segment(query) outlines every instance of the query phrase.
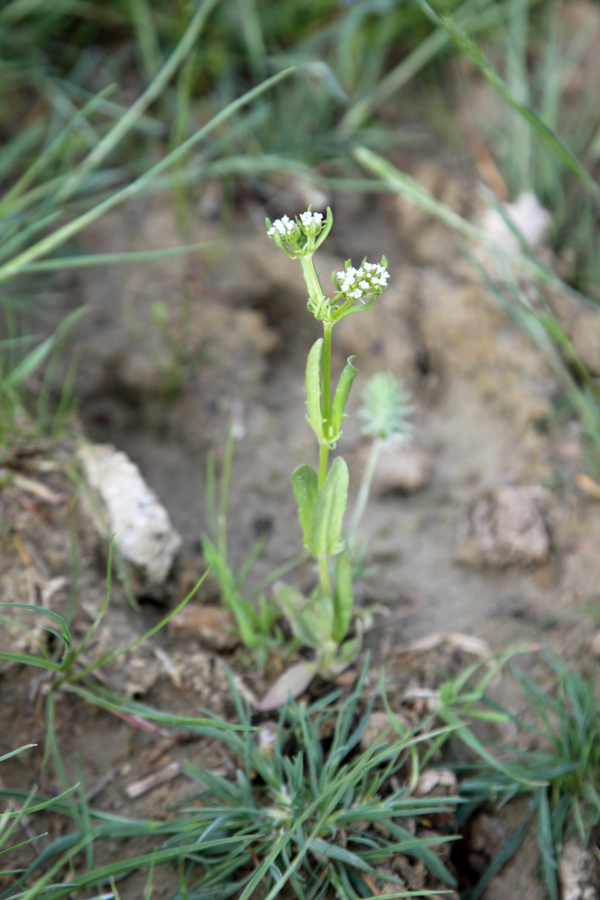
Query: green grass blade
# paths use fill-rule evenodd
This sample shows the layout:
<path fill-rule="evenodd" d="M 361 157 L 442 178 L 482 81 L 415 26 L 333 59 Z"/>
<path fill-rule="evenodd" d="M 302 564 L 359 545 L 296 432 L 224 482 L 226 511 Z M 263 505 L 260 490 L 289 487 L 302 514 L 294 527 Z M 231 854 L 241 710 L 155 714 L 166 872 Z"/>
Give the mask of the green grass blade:
<path fill-rule="evenodd" d="M 37 744 L 28 744 L 24 745 L 1 756 L 0 757 L 0 763 L 24 751 L 25 750 L 33 748 L 37 746 Z"/>
<path fill-rule="evenodd" d="M 85 159 L 57 195 L 57 202 L 63 202 L 74 194 L 88 174 L 99 166 L 102 162 L 133 126 L 148 107 L 161 93 L 171 78 L 197 42 L 198 37 L 208 16 L 219 0 L 202 0 L 198 8 L 179 43 L 163 67 L 145 91 L 118 121 L 92 152 Z"/>
<path fill-rule="evenodd" d="M 353 155 L 362 166 L 387 184 L 390 190 L 406 198 L 434 217 L 466 238 L 493 250 L 494 254 L 518 270 L 524 271 L 541 282 L 574 296 L 581 297 L 539 260 L 528 258 L 507 250 L 497 243 L 484 231 L 468 221 L 437 200 L 411 177 L 401 172 L 382 157 L 364 147 L 358 147 L 353 150 Z"/>
<path fill-rule="evenodd" d="M 502 847 L 494 858 L 478 881 L 476 885 L 468 895 L 468 900 L 478 900 L 484 892 L 490 883 L 500 871 L 506 863 L 510 860 L 522 843 L 524 835 L 534 813 L 534 808 L 532 807 L 525 816 L 520 825 Z"/>
<path fill-rule="evenodd" d="M 536 797 L 538 813 L 538 823 L 537 834 L 541 857 L 541 866 L 544 879 L 548 892 L 550 900 L 559 900 L 559 894 L 557 874 L 557 866 L 552 835 L 552 828 L 547 789 L 540 789 Z"/>
<path fill-rule="evenodd" d="M 250 103 L 284 79 L 290 76 L 295 70 L 291 68 L 274 75 L 229 104 L 219 113 L 182 144 L 129 185 L 113 194 L 96 206 L 38 242 L 9 262 L 0 267 L 0 282 L 8 280 L 20 272 L 24 267 L 40 257 L 47 255 L 109 210 L 133 196 L 141 192 L 160 174 L 171 167 L 193 147 L 235 114 L 243 106 Z"/>
<path fill-rule="evenodd" d="M 37 157 L 35 161 L 5 195 L 0 202 L 0 217 L 11 211 L 15 199 L 20 196 L 51 161 L 60 149 L 68 135 L 78 127 L 95 109 L 101 100 L 114 91 L 115 86 L 109 86 L 89 100 L 81 110 L 77 112 L 46 149 Z"/>
<path fill-rule="evenodd" d="M 129 0 L 129 7 L 136 34 L 137 44 L 146 78 L 150 80 L 156 75 L 160 65 L 160 49 L 157 35 L 152 16 L 152 11 L 147 0 Z"/>
<path fill-rule="evenodd" d="M 157 260 L 182 255 L 192 254 L 210 248 L 214 244 L 213 240 L 194 244 L 184 245 L 172 248 L 166 248 L 148 251 L 136 251 L 121 253 L 95 254 L 61 257 L 27 265 L 21 271 L 25 273 L 52 271 L 62 271 L 67 269 L 91 267 L 108 265 L 136 263 Z"/>
<path fill-rule="evenodd" d="M 425 0 L 416 0 L 421 7 L 433 21 L 443 26 L 450 37 L 464 54 L 471 60 L 510 106 L 531 126 L 539 138 L 583 184 L 596 201 L 600 203 L 600 186 L 572 151 L 546 124 L 532 108 L 519 101 L 496 72 L 483 52 L 466 31 L 450 16 L 440 17 Z"/>
<path fill-rule="evenodd" d="M 209 570 L 207 570 L 187 596 L 170 612 L 158 623 L 143 635 L 137 638 L 124 647 L 118 648 L 105 654 L 96 661 L 86 668 L 71 675 L 71 680 L 79 680 L 88 675 L 96 669 L 111 662 L 118 657 L 130 651 L 145 641 L 165 626 L 190 600 L 194 595 L 206 577 Z"/>
<path fill-rule="evenodd" d="M 6 383 L 11 387 L 15 387 L 19 385 L 35 372 L 49 355 L 59 340 L 67 334 L 71 327 L 75 325 L 80 318 L 88 312 L 87 307 L 80 307 L 66 316 L 53 334 L 34 349 L 11 371 L 6 379 Z"/>

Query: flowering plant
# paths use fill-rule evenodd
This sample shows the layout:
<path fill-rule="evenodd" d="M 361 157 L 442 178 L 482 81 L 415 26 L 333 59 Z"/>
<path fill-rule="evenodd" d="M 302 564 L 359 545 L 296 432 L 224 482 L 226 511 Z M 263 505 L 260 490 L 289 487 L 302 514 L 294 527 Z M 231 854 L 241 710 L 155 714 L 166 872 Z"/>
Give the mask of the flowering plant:
<path fill-rule="evenodd" d="M 307 418 L 319 445 L 318 473 L 310 464 L 300 465 L 291 476 L 305 548 L 315 560 L 320 580 L 308 598 L 296 588 L 280 582 L 275 587 L 275 595 L 297 639 L 315 651 L 315 659 L 291 667 L 264 697 L 260 708 L 270 709 L 280 705 L 290 692 L 294 697 L 302 692 L 317 672 L 327 676 L 339 673 L 357 656 L 361 646 L 360 622 L 353 637 L 348 638 L 354 604 L 352 564 L 342 529 L 348 498 L 349 474 L 345 460 L 338 456 L 329 466 L 329 455 L 341 437 L 346 405 L 357 370 L 353 364 L 354 357 L 349 357 L 333 392 L 331 378 L 332 326 L 347 316 L 368 310 L 386 289 L 389 278 L 385 256 L 379 264 L 363 261 L 357 269 L 347 260 L 344 270 L 333 273 L 334 295 L 325 297 L 312 257 L 326 238 L 333 224 L 332 212 L 328 208 L 326 217 L 309 209 L 293 220 L 286 216 L 266 223 L 268 234 L 283 251 L 301 263 L 308 293 L 307 308 L 323 326 L 323 336 L 315 342 L 308 355 L 306 371 Z"/>

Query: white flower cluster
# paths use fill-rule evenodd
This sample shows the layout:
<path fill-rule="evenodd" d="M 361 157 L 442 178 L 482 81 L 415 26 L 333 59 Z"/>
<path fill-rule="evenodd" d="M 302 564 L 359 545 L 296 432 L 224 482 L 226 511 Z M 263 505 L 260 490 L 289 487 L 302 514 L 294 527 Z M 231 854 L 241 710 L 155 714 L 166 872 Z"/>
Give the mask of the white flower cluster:
<path fill-rule="evenodd" d="M 285 238 L 298 238 L 301 230 L 307 235 L 312 228 L 313 234 L 322 228 L 323 214 L 319 213 L 314 213 L 309 210 L 300 214 L 296 221 L 292 220 L 286 214 L 280 219 L 276 219 L 268 230 L 269 237 L 275 237 L 276 233 Z"/>
<path fill-rule="evenodd" d="M 357 300 L 362 300 L 365 295 L 371 293 L 381 293 L 386 289 L 389 278 L 389 273 L 383 265 L 364 262 L 359 269 L 350 266 L 344 271 L 337 272 L 337 276 L 340 286 L 340 291 L 350 299 Z"/>
<path fill-rule="evenodd" d="M 273 223 L 272 227 L 268 230 L 268 235 L 274 238 L 276 231 L 283 236 L 292 235 L 297 228 L 296 223 L 285 214 L 281 219 L 276 219 Z M 307 216 L 307 213 L 302 214 Z"/>
<path fill-rule="evenodd" d="M 302 223 L 305 228 L 309 228 L 313 224 L 314 224 L 320 227 L 323 219 L 323 214 L 319 213 L 314 213 L 310 211 L 305 211 L 307 212 L 301 213 L 299 217 Z"/>

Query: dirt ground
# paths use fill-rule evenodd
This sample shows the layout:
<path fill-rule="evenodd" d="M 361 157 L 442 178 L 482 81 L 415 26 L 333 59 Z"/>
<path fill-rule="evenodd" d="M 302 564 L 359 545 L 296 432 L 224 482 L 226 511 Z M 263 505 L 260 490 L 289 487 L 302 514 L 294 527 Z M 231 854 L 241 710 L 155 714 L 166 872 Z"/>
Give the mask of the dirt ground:
<path fill-rule="evenodd" d="M 358 586 L 359 603 L 374 604 L 378 615 L 365 643 L 371 651 L 373 689 L 383 663 L 395 704 L 410 685 L 431 686 L 486 649 L 528 639 L 558 650 L 568 662 L 593 657 L 594 610 L 600 597 L 600 504 L 577 486 L 579 428 L 573 420 L 549 425 L 558 392 L 542 358 L 495 304 L 453 234 L 392 196 L 337 194 L 330 198 L 336 221 L 317 263 L 324 285 L 345 260 L 388 258 L 392 285 L 371 311 L 342 322 L 334 331 L 335 369 L 352 353 L 359 370 L 339 451 L 349 463 L 354 494 L 369 447 L 354 414 L 369 375 L 386 370 L 403 379 L 416 407 L 411 445 L 393 448 L 360 529 L 377 572 Z M 84 272 L 57 284 L 71 306 L 86 302 L 90 310 L 76 340 L 81 352 L 78 379 L 81 429 L 90 441 L 109 442 L 129 455 L 163 503 L 184 542 L 180 557 L 161 602 L 144 599 L 139 613 L 130 608 L 118 579 L 113 588 L 110 610 L 91 655 L 141 634 L 187 593 L 203 569 L 199 540 L 206 530 L 205 465 L 210 449 L 220 458 L 231 422 L 237 433 L 229 507 L 229 544 L 232 561 L 239 566 L 265 529 L 269 536 L 249 586 L 298 553 L 300 538 L 289 475 L 300 462 L 316 462 L 314 439 L 304 416 L 304 365 L 318 330 L 307 312 L 301 270 L 267 239 L 263 216 L 302 211 L 289 185 L 263 204 L 248 198 L 226 226 L 206 216 L 208 203 L 199 207 L 186 240 L 213 242 L 199 255 Z M 191 788 L 182 775 L 131 801 L 125 788 L 148 773 L 186 757 L 196 765 L 227 769 L 232 762 L 206 740 L 188 744 L 145 731 L 69 696 L 58 703 L 58 739 L 72 780 L 80 758 L 85 787 L 99 808 L 156 818 Z M 53 491 L 52 502 L 11 485 L 0 492 L 2 530 L 0 593 L 5 602 L 37 602 L 64 611 L 73 579 L 68 517 L 76 487 L 66 473 L 76 453 L 76 440 L 67 439 L 19 460 L 20 471 Z M 184 712 L 206 706 L 225 716 L 233 714 L 220 653 L 188 629 L 172 628 L 107 670 L 107 685 L 159 706 Z M 0 754 L 31 741 L 39 747 L 2 765 L 5 785 L 28 790 L 35 781 L 45 793 L 59 788 L 50 767 L 39 780 L 43 746 L 43 684 L 36 671 L 1 664 L 2 727 Z M 106 217 L 82 235 L 86 251 L 107 252 L 175 246 L 181 241 L 169 196 L 140 200 Z M 76 635 L 84 634 L 104 595 L 105 555 L 80 509 L 72 517 L 78 552 Z M 463 215 L 477 216 L 480 209 L 475 176 L 459 158 L 405 163 L 422 183 Z M 175 398 L 166 396 L 178 373 L 173 353 L 153 321 L 151 306 L 166 303 L 183 359 L 200 354 Z M 259 696 L 279 671 L 276 659 L 261 676 L 228 655 L 248 690 Z M 515 876 L 519 897 L 544 897 L 526 851 Z M 28 647 L 30 638 L 4 624 L 3 645 Z M 314 575 L 307 565 L 286 577 L 308 588 Z M 436 634 L 428 650 L 407 652 L 404 645 Z M 206 582 L 194 604 L 215 600 L 214 588 Z M 489 899 L 503 895 L 495 881 L 485 895 Z M 153 896 L 168 896 L 168 877 Z M 137 882 L 123 896 L 136 896 Z"/>

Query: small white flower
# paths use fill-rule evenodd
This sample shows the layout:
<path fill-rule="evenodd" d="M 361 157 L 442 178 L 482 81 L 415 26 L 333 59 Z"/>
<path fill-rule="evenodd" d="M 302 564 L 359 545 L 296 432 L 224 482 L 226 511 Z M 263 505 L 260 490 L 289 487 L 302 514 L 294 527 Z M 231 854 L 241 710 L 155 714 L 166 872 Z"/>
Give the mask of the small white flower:
<path fill-rule="evenodd" d="M 295 222 L 285 215 L 280 219 L 276 219 L 268 230 L 268 235 L 273 238 L 278 234 L 285 238 L 291 237 L 294 238 L 299 234 L 298 227 Z"/>
<path fill-rule="evenodd" d="M 301 213 L 299 217 L 302 223 L 305 228 L 309 228 L 313 224 L 320 225 L 323 219 L 323 215 L 320 213 L 313 213 L 310 211 L 305 211 L 307 212 Z"/>
<path fill-rule="evenodd" d="M 386 288 L 390 276 L 385 267 L 379 264 L 365 262 L 357 269 L 349 264 L 348 269 L 336 273 L 340 292 L 345 295 L 347 300 L 362 300 L 366 295 L 382 293 Z"/>

